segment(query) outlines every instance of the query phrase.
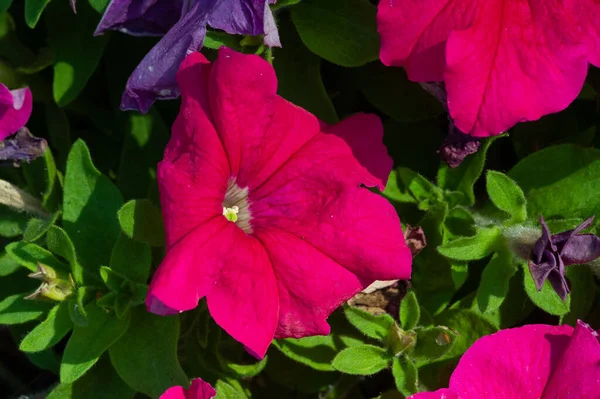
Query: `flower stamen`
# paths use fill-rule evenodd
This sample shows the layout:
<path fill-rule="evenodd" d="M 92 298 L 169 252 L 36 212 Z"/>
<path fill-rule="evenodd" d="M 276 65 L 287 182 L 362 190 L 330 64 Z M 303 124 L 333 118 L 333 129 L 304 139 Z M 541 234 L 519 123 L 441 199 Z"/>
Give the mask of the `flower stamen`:
<path fill-rule="evenodd" d="M 236 222 L 238 219 L 239 207 L 237 206 L 234 206 L 230 207 L 223 207 L 223 214 L 226 218 L 228 220 L 232 222 Z"/>

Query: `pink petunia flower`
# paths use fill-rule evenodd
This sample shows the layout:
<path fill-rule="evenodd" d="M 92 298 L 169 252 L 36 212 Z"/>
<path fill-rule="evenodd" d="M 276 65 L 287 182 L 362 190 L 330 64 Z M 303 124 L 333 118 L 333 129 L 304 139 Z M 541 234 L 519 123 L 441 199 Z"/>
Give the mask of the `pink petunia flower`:
<path fill-rule="evenodd" d="M 25 125 L 31 115 L 32 109 L 32 98 L 31 91 L 27 87 L 22 89 L 10 90 L 4 85 L 0 83 L 0 142 L 15 133 Z"/>
<path fill-rule="evenodd" d="M 421 393 L 412 396 L 408 399 L 505 399 L 509 398 L 530 399 L 600 399 L 600 342 L 597 333 L 586 324 L 579 320 L 575 329 L 569 326 L 532 325 L 504 330 L 476 341 L 462 357 L 450 380 L 449 389 L 442 389 L 435 392 Z"/>
<path fill-rule="evenodd" d="M 411 81 L 444 81 L 447 89 L 449 111 L 459 129 L 474 136 L 496 135 L 510 128 L 518 122 L 535 120 L 544 115 L 562 110 L 574 100 L 582 88 L 588 69 L 588 62 L 600 67 L 600 2 L 596 0 L 383 0 L 379 2 L 378 27 L 381 37 L 380 58 L 384 64 L 405 67 Z"/>
<path fill-rule="evenodd" d="M 325 320 L 335 308 L 375 280 L 408 279 L 411 272 L 411 254 L 404 241 L 399 220 L 394 208 L 382 197 L 369 191 L 365 186 L 383 189 L 392 165 L 382 141 L 382 125 L 377 116 L 358 114 L 332 127 L 321 127 L 316 117 L 276 95 L 277 81 L 272 66 L 258 56 L 241 54 L 222 47 L 213 66 L 199 53 L 191 53 L 182 64 L 177 77 L 182 96 L 181 110 L 172 130 L 172 136 L 157 170 L 167 242 L 166 256 L 153 278 L 146 303 L 150 311 L 159 314 L 168 314 L 195 308 L 201 297 L 206 297 L 209 310 L 216 322 L 257 357 L 262 358 L 273 338 L 328 334 L 331 329 Z"/>
<path fill-rule="evenodd" d="M 210 384 L 204 381 L 200 377 L 193 380 L 189 389 L 185 389 L 181 386 L 175 386 L 168 389 L 158 398 L 161 399 L 212 399 L 216 396 L 216 392 Z"/>

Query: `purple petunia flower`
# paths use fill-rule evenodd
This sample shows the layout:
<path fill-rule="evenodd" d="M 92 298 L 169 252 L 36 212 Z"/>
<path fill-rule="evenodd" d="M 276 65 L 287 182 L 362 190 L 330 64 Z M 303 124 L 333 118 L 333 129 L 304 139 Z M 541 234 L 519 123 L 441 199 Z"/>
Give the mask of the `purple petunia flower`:
<path fill-rule="evenodd" d="M 546 279 L 550 281 L 551 285 L 564 302 L 570 291 L 565 276 L 565 266 L 589 263 L 600 256 L 600 238 L 592 234 L 581 234 L 579 233 L 592 225 L 593 217 L 586 220 L 574 229 L 557 234 L 551 235 L 548 227 L 543 218 L 539 217 L 542 228 L 542 236 L 538 239 L 533 248 L 528 264 L 537 289 L 541 290 Z"/>
<path fill-rule="evenodd" d="M 215 29 L 221 29 L 230 34 L 257 35 L 264 35 L 264 43 L 268 46 L 280 46 L 279 37 L 273 16 L 269 6 L 275 0 L 112 0 L 94 34 L 99 35 L 108 30 L 116 30 L 135 36 L 164 36 L 144 58 L 129 78 L 122 98 L 121 110 L 138 110 L 143 113 L 147 112 L 156 99 L 173 99 L 179 96 L 175 75 L 185 56 L 201 48 L 205 37 L 207 25 Z"/>

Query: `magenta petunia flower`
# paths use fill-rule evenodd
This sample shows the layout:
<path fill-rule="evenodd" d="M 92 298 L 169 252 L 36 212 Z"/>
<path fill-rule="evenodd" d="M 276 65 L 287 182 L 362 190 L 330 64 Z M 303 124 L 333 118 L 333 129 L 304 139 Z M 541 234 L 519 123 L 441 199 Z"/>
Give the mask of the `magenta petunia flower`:
<path fill-rule="evenodd" d="M 462 357 L 450 380 L 449 389 L 442 389 L 438 391 L 413 395 L 408 399 L 505 399 L 509 398 L 530 399 L 600 399 L 600 342 L 597 333 L 580 320 L 574 330 L 571 326 L 530 325 L 504 330 L 476 341 Z"/>
<path fill-rule="evenodd" d="M 172 136 L 157 170 L 167 242 L 166 256 L 153 278 L 146 303 L 152 313 L 167 314 L 194 308 L 201 297 L 206 297 L 209 310 L 216 322 L 257 357 L 263 357 L 273 338 L 328 334 L 330 329 L 326 319 L 335 308 L 375 280 L 408 279 L 411 272 L 411 254 L 403 238 L 400 222 L 392 205 L 365 187 L 384 188 L 393 163 L 382 143 L 382 124 L 377 116 L 362 114 L 353 116 L 334 126 L 321 126 L 315 116 L 276 95 L 277 81 L 272 66 L 257 55 L 244 55 L 222 47 L 213 66 L 199 53 L 193 53 L 186 58 L 177 75 L 182 97 L 181 111 L 172 129 Z"/>
<path fill-rule="evenodd" d="M 199 378 L 193 379 L 189 389 L 185 389 L 181 386 L 175 386 L 168 389 L 158 398 L 160 399 L 212 399 L 216 396 L 216 392 L 212 386 L 208 383 Z"/>
<path fill-rule="evenodd" d="M 27 123 L 32 111 L 32 95 L 28 87 L 14 90 L 10 90 L 4 85 L 0 83 L 0 142 L 20 130 Z"/>
<path fill-rule="evenodd" d="M 378 25 L 381 38 L 381 59 L 384 64 L 405 67 L 411 80 L 420 82 L 444 81 L 448 92 L 449 111 L 459 129 L 474 136 L 496 135 L 510 128 L 518 122 L 535 120 L 544 115 L 562 110 L 574 100 L 580 91 L 587 73 L 588 62 L 600 67 L 600 2 L 593 0 L 383 0 L 379 2 Z"/>
<path fill-rule="evenodd" d="M 129 78 L 122 97 L 121 110 L 138 110 L 145 114 L 156 99 L 174 99 L 180 95 L 175 76 L 177 69 L 187 54 L 199 50 L 202 46 L 206 33 L 207 25 L 231 34 L 254 35 L 264 35 L 264 43 L 268 46 L 281 46 L 274 18 L 269 6 L 274 0 L 111 0 L 96 30 L 95 35 L 101 34 L 108 30 L 116 30 L 136 36 L 164 36 L 144 58 Z"/>

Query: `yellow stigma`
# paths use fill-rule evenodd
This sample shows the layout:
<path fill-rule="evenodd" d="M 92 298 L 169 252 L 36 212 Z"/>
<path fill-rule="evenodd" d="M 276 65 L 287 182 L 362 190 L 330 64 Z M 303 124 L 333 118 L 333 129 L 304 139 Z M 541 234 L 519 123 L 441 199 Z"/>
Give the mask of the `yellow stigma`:
<path fill-rule="evenodd" d="M 237 206 L 234 206 L 230 207 L 223 207 L 223 214 L 226 218 L 226 219 L 230 221 L 235 222 L 238 220 L 239 207 Z"/>

